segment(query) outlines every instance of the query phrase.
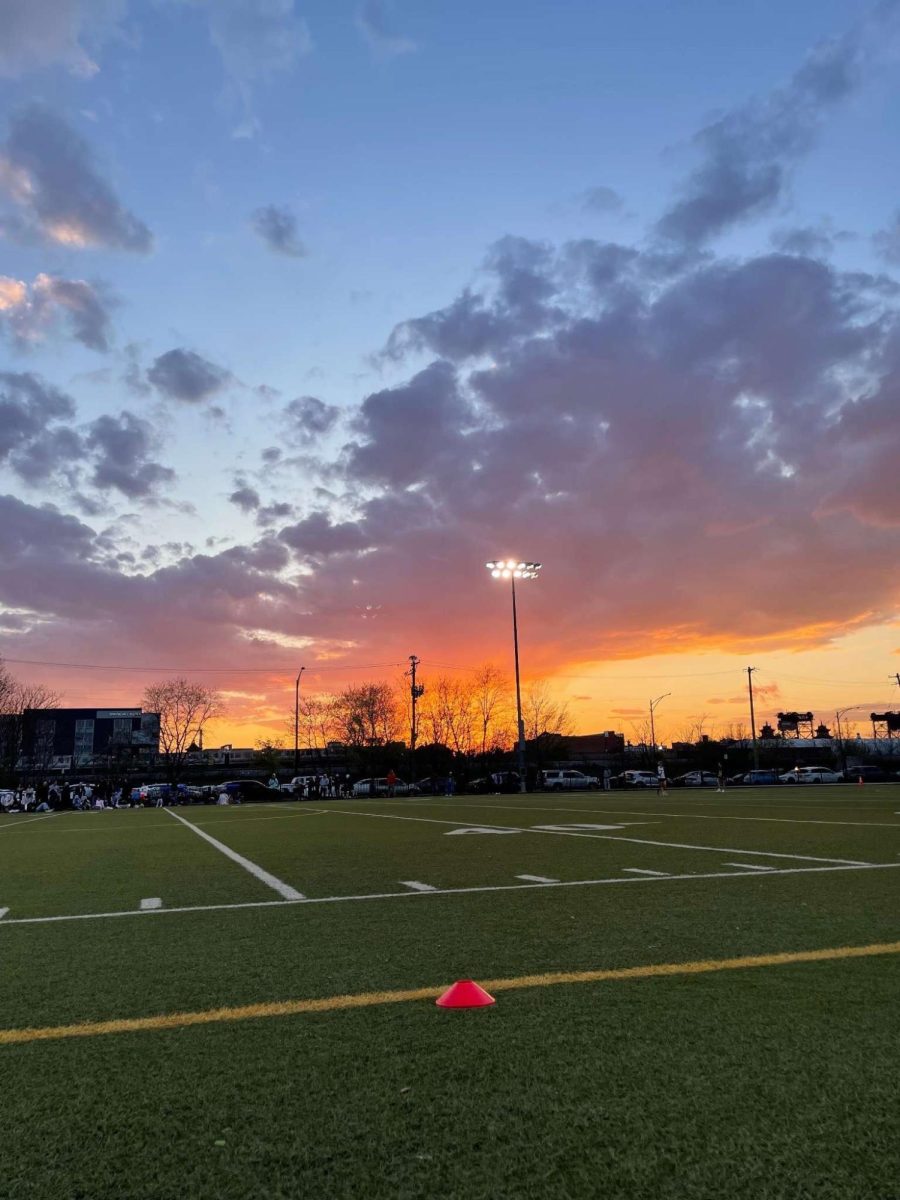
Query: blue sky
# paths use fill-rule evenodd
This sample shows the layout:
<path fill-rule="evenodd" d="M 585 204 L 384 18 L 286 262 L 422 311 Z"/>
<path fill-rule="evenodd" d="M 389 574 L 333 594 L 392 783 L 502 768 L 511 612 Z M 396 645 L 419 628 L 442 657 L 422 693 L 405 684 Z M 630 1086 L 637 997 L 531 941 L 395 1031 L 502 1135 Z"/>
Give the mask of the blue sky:
<path fill-rule="evenodd" d="M 589 444 L 596 425 L 615 434 L 614 355 L 596 357 L 610 330 L 645 316 L 643 360 L 627 373 L 639 409 L 673 372 L 658 404 L 682 405 L 684 421 L 720 422 L 710 445 L 735 437 L 728 405 L 765 414 L 746 440 L 754 464 L 746 496 L 790 524 L 794 511 L 828 513 L 827 538 L 836 538 L 835 504 L 867 525 L 863 541 L 848 527 L 846 541 L 883 557 L 891 524 L 865 492 L 877 443 L 845 448 L 854 479 L 825 477 L 828 440 L 814 452 L 796 445 L 786 407 L 836 420 L 865 379 L 871 404 L 885 406 L 896 213 L 900 187 L 896 9 L 825 0 L 784 4 L 538 2 L 428 4 L 421 0 L 14 0 L 0 16 L 0 98 L 4 122 L 1 276 L 17 298 L 6 314 L 3 371 L 34 376 L 72 399 L 68 417 L 43 399 L 0 458 L 0 488 L 33 509 L 48 504 L 91 530 L 104 571 L 111 562 L 144 602 L 172 578 L 202 576 L 201 595 L 213 595 L 224 552 L 272 559 L 251 601 L 222 585 L 228 612 L 208 625 L 242 656 L 270 601 L 310 615 L 310 629 L 275 614 L 271 645 L 309 644 L 311 654 L 372 645 L 338 618 L 340 587 L 360 586 L 397 619 L 389 643 L 400 636 L 406 605 L 368 565 L 381 511 L 419 495 L 449 544 L 467 535 L 469 516 L 430 492 L 430 477 L 351 470 L 367 457 L 397 465 L 405 427 L 414 458 L 436 438 L 472 467 L 508 481 L 508 453 L 546 455 L 536 529 L 553 546 L 553 453 L 540 427 L 492 388 L 526 396 L 546 369 L 552 382 L 534 405 L 561 413 Z M 784 380 L 749 371 L 703 417 L 690 406 L 739 359 L 782 361 L 787 351 L 755 340 L 756 314 L 793 288 L 810 289 L 787 314 L 799 344 L 811 346 L 819 305 L 833 305 L 846 358 L 784 364 Z M 71 190 L 80 205 L 100 188 L 106 214 L 73 244 L 22 194 L 21 170 L 40 170 L 51 136 L 74 144 Z M 99 629 L 0 587 L 17 646 L 49 647 L 83 632 L 85 653 L 129 622 L 111 610 Z M 820 616 L 825 640 L 896 611 L 893 576 Z M 692 194 L 703 205 L 737 205 L 677 246 L 659 221 Z M 579 271 L 610 244 L 622 260 L 617 290 L 600 303 Z M 742 332 L 722 334 L 715 366 L 683 349 L 710 334 L 717 290 Z M 676 623 L 706 648 L 733 643 L 736 630 L 685 606 Z M 620 500 L 650 548 L 659 535 L 651 495 Z M 846 85 L 807 85 L 802 72 L 826 50 L 848 74 Z M 54 430 L 74 448 L 75 469 L 61 473 L 37 463 Z M 572 659 L 578 621 L 628 623 L 636 605 L 625 596 L 619 609 L 581 614 L 562 653 Z M 106 333 L 73 335 L 70 280 Z M 159 382 L 162 368 L 201 371 L 200 392 L 189 397 Z M 294 254 L 259 235 L 261 210 L 288 222 Z M 788 643 L 804 622 L 771 608 L 760 627 Z M 60 179 L 46 185 L 55 216 L 81 220 Z M 566 502 L 589 514 L 600 457 Z M 803 480 L 803 496 L 760 487 L 760 470 Z M 635 429 L 628 453 L 640 456 L 663 422 L 648 410 L 646 432 Z M 450 398 L 439 370 L 406 395 L 415 374 L 441 361 L 456 373 Z M 581 389 L 596 396 L 597 413 L 565 411 Z M 716 510 L 716 495 L 696 492 L 683 513 Z M 577 363 L 580 332 L 597 320 L 589 356 Z M 131 218 L 148 231 L 145 244 L 123 245 Z M 508 236 L 522 239 L 499 261 L 491 247 Z M 806 530 L 804 543 L 821 562 L 820 531 Z M 391 544 L 401 574 L 418 560 Z M 454 302 L 475 297 L 465 330 Z M 763 189 L 755 202 L 735 198 L 741 187 Z M 663 271 L 658 253 L 686 255 Z M 858 326 L 869 319 L 869 343 L 857 345 Z M 714 306 L 690 326 L 693 304 Z M 505 428 L 504 450 L 484 449 Z M 441 333 L 417 323 L 436 313 Z M 143 482 L 116 480 L 115 465 Z M 308 395 L 321 407 L 289 408 Z M 329 546 L 310 543 L 312 523 Z"/>

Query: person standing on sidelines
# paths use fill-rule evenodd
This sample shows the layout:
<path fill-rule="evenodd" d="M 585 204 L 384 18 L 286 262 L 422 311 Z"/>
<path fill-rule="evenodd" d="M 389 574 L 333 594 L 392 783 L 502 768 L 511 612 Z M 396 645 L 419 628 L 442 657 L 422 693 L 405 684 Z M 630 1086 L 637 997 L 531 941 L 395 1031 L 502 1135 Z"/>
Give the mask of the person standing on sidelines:
<path fill-rule="evenodd" d="M 657 794 L 660 796 L 668 796 L 667 782 L 664 763 L 660 760 L 657 765 Z"/>
<path fill-rule="evenodd" d="M 722 762 L 719 762 L 717 769 L 717 792 L 724 794 L 726 790 L 724 768 Z"/>

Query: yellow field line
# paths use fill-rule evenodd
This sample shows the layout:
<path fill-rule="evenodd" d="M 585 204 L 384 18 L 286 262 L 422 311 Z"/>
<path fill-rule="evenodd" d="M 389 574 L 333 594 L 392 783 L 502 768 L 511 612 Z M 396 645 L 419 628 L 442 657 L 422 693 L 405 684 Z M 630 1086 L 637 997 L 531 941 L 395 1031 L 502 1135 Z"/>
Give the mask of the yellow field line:
<path fill-rule="evenodd" d="M 198 1025 L 315 1013 L 436 999 L 447 985 L 385 991 L 261 1003 L 193 1012 L 180 1012 L 146 1017 L 117 1019 L 60 1026 L 0 1030 L 0 1046 L 40 1041 L 123 1033 L 163 1030 Z M 494 992 L 573 984 L 699 974 L 762 967 L 898 954 L 900 944 L 896 942 L 689 962 L 656 964 L 622 968 L 550 973 L 480 981 L 487 991 Z"/>

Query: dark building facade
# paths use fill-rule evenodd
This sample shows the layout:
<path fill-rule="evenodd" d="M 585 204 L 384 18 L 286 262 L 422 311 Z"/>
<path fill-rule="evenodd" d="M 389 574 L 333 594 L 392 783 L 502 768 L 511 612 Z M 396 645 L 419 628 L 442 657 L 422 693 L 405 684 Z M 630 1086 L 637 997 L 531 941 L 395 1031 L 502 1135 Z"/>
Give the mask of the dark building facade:
<path fill-rule="evenodd" d="M 21 764 L 34 770 L 61 771 L 120 761 L 123 765 L 154 761 L 159 752 L 160 718 L 158 713 L 143 712 L 140 708 L 59 708 L 53 709 L 26 710 L 22 721 Z"/>

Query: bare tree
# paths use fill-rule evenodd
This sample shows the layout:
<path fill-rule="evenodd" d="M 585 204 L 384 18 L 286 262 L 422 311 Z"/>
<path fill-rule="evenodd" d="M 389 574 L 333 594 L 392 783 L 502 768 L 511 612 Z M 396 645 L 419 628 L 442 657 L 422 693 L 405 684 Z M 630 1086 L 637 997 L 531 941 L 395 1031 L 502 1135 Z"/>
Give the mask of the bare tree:
<path fill-rule="evenodd" d="M 219 693 L 203 684 L 190 681 L 182 676 L 149 686 L 145 691 L 142 700 L 143 710 L 160 714 L 160 745 L 169 781 L 175 784 L 181 776 L 186 758 L 191 746 L 200 740 L 203 728 L 209 720 L 222 715 L 224 706 Z"/>
<path fill-rule="evenodd" d="M 494 664 L 484 664 L 475 676 L 473 688 L 478 734 L 478 750 L 482 755 L 499 747 L 500 743 L 512 741 L 512 712 L 509 680 Z"/>
<path fill-rule="evenodd" d="M 542 680 L 532 684 L 527 691 L 523 700 L 523 718 L 527 740 L 533 741 L 542 736 L 551 735 L 562 737 L 570 735 L 574 727 L 574 723 L 569 713 L 567 703 L 554 698 L 549 683 Z"/>
<path fill-rule="evenodd" d="M 397 740 L 401 725 L 401 713 L 394 690 L 388 683 L 369 683 L 349 687 L 335 697 L 330 707 L 330 716 L 337 737 L 346 745 L 355 749 L 382 746 Z"/>
<path fill-rule="evenodd" d="M 0 772 L 11 778 L 17 769 L 17 765 L 27 750 L 31 769 L 44 771 L 49 767 L 53 752 L 53 737 L 49 722 L 38 717 L 40 711 L 59 707 L 60 695 L 42 684 L 28 684 L 16 679 L 0 660 Z"/>

